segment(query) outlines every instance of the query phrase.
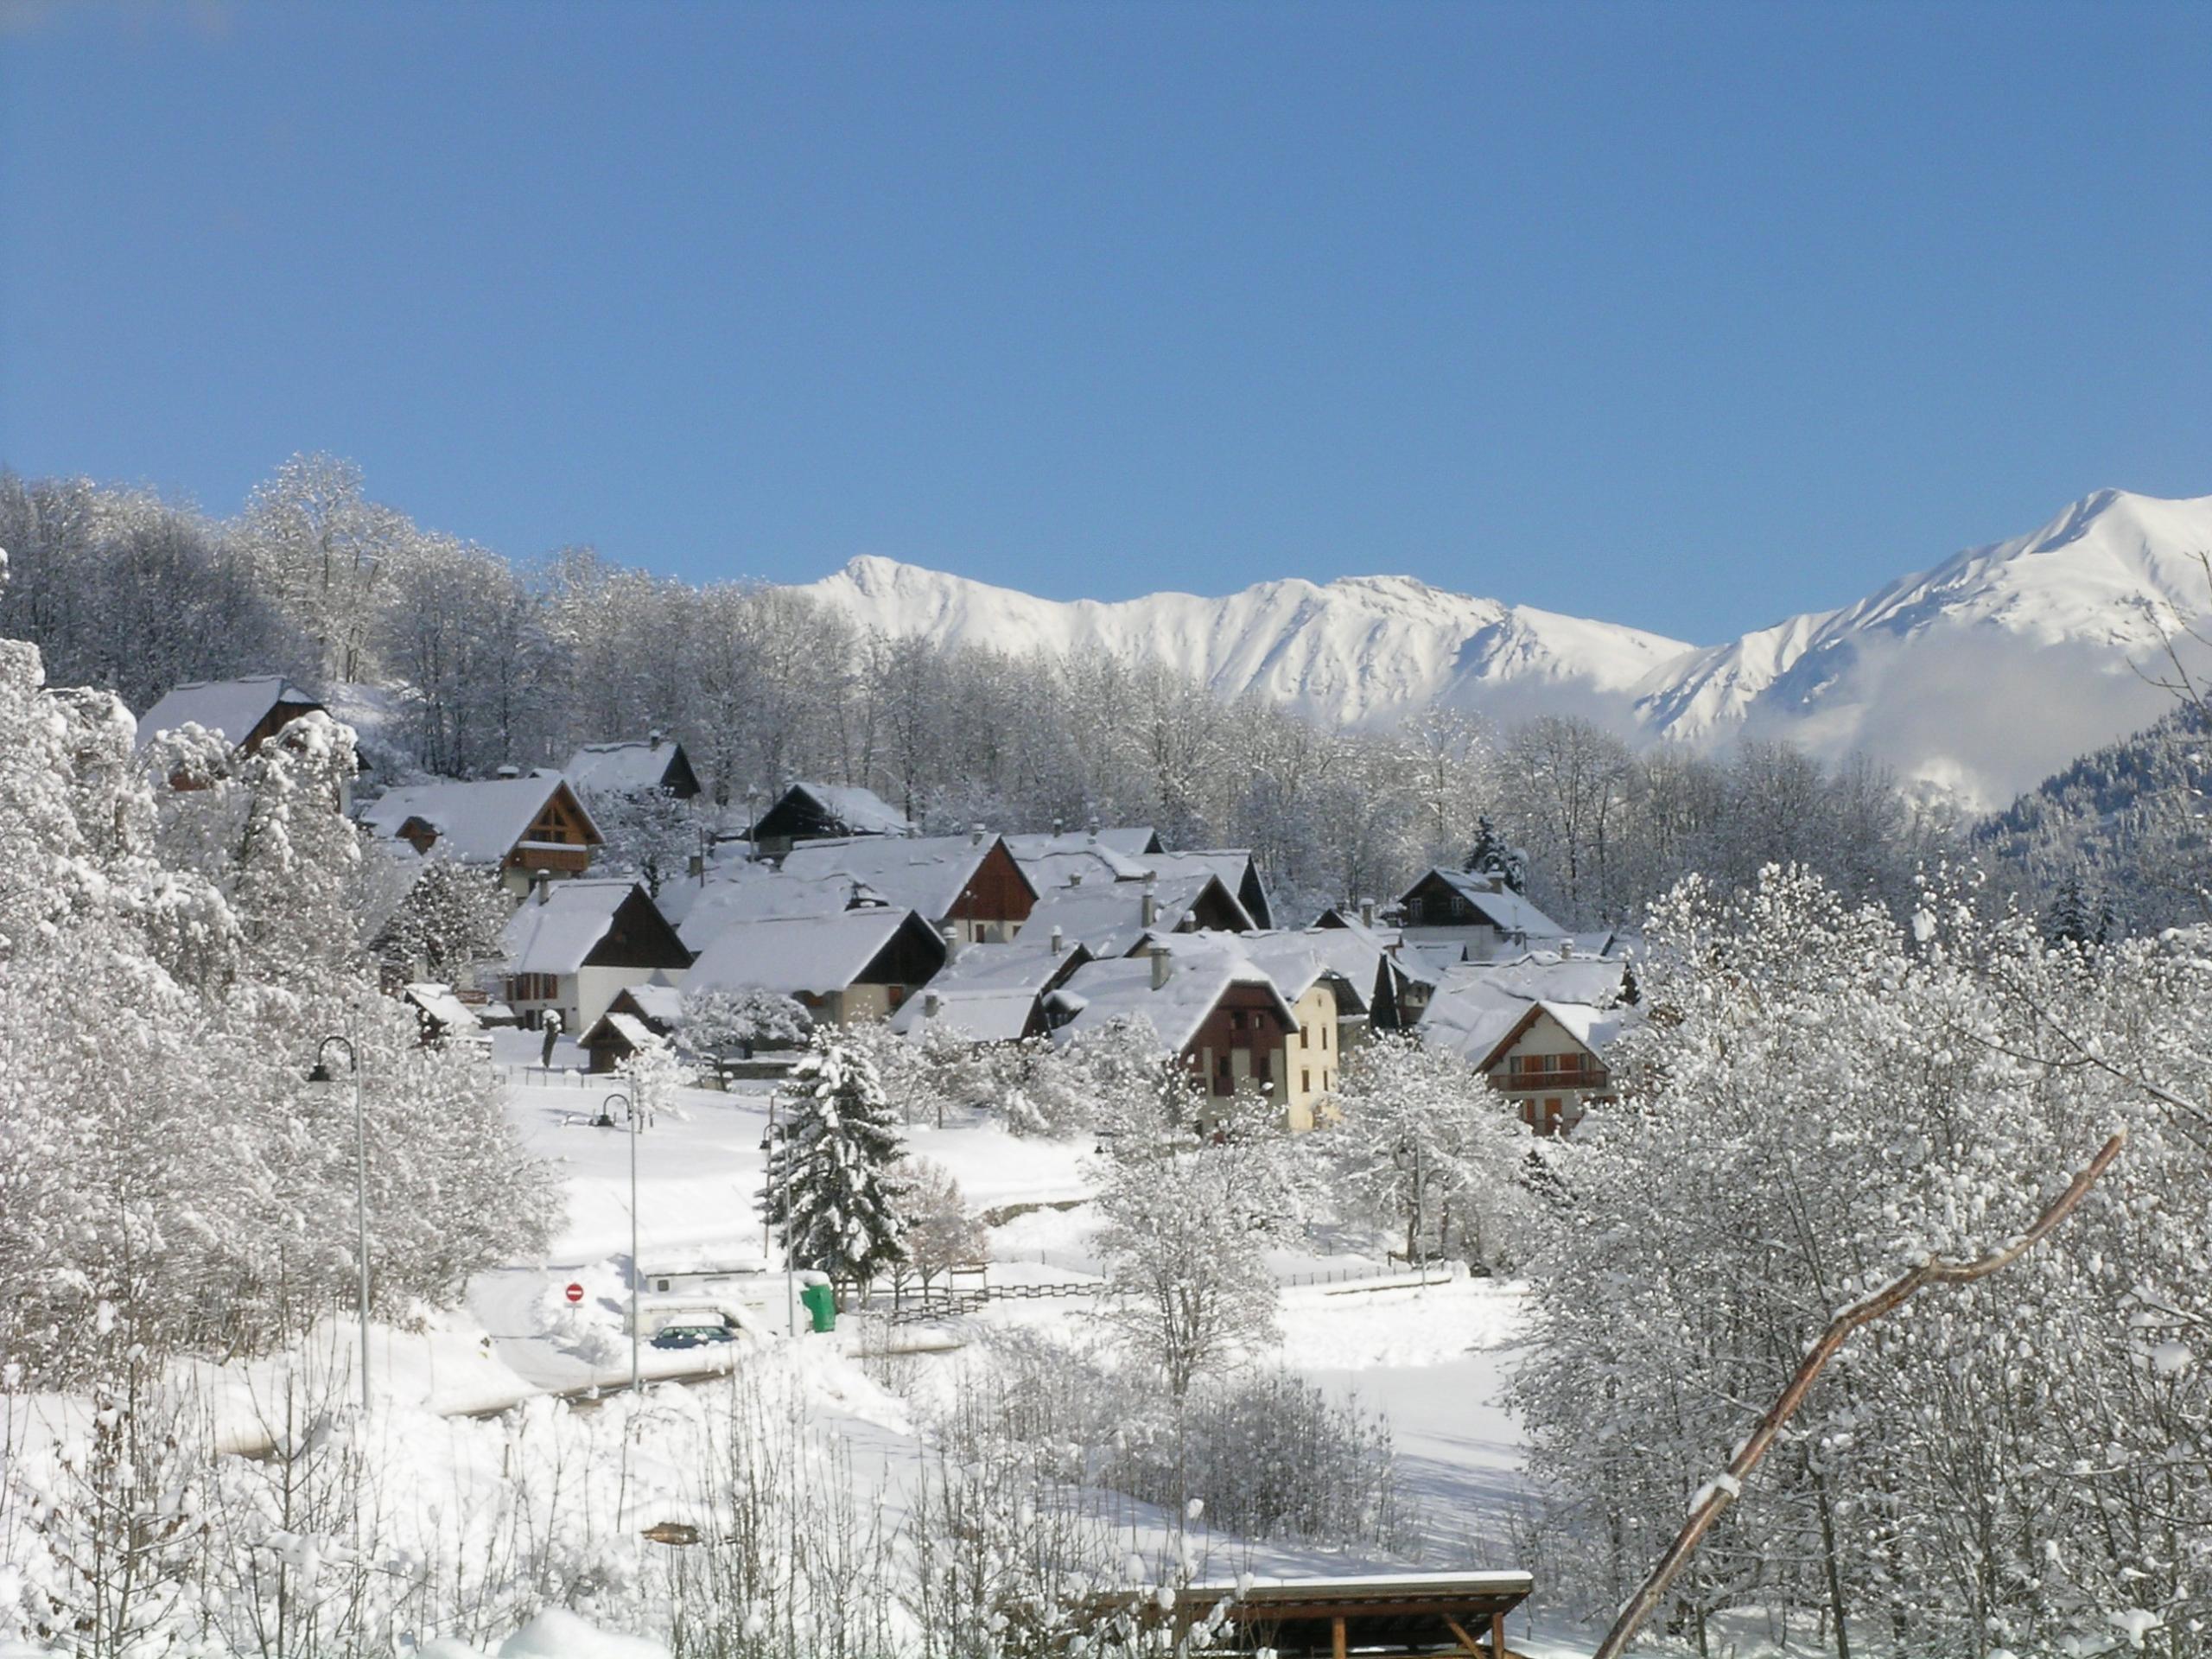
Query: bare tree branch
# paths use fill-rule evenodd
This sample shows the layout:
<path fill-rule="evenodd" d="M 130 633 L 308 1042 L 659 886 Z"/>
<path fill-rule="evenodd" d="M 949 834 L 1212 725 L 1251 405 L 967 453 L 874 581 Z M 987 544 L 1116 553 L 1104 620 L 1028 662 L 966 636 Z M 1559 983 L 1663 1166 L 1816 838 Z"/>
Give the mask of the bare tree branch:
<path fill-rule="evenodd" d="M 2126 1141 L 2125 1129 L 2115 1132 L 2027 1230 L 1999 1249 L 1967 1262 L 1953 1262 L 1934 1255 L 1838 1313 L 1807 1352 L 1792 1379 L 1736 1452 L 1722 1475 L 1701 1491 L 1673 1542 L 1592 1654 L 1592 1659 L 1619 1659 L 1712 1526 L 1740 1491 L 1742 1480 L 1754 1469 L 1801 1405 L 1821 1372 L 1853 1332 L 1892 1313 L 1926 1286 L 1963 1284 L 1988 1276 L 2016 1261 L 2061 1224 L 2119 1156 Z"/>

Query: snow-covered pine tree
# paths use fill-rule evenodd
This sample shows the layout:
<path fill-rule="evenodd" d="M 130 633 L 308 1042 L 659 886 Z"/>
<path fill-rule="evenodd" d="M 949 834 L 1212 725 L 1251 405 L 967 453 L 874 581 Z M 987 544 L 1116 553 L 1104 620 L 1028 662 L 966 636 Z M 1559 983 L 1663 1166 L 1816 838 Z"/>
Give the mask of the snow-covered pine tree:
<path fill-rule="evenodd" d="M 873 1064 L 832 1032 L 819 1032 L 792 1074 L 800 1093 L 768 1161 L 759 1211 L 786 1244 L 797 1266 L 823 1272 L 846 1285 L 861 1286 L 907 1255 L 904 1185 L 895 1166 L 904 1154 L 899 1129 Z"/>
<path fill-rule="evenodd" d="M 1491 817 L 1485 814 L 1478 818 L 1477 836 L 1465 867 L 1471 874 L 1497 880 L 1504 888 L 1517 893 L 1525 893 L 1527 881 L 1527 856 L 1521 849 L 1508 843 L 1498 833 Z"/>

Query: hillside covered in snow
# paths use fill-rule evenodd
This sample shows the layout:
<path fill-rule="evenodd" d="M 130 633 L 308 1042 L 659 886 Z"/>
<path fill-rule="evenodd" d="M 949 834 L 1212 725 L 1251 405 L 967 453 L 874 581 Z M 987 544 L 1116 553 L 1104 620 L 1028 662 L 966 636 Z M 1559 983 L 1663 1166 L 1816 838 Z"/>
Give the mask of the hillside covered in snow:
<path fill-rule="evenodd" d="M 1974 805 L 1994 805 L 2086 751 L 2155 721 L 2171 705 L 2135 668 L 2155 665 L 2162 650 L 2157 613 L 2197 620 L 2212 613 L 2212 583 L 2197 556 L 2212 547 L 2212 496 L 2170 501 L 2108 489 L 2084 498 L 2031 533 L 1961 552 L 1842 608 L 1797 615 L 1734 640 L 1702 648 L 1636 629 L 1442 591 L 1405 576 L 1271 582 L 1219 599 L 1165 593 L 1121 602 L 1055 602 L 871 556 L 798 590 L 883 633 L 1020 652 L 1096 651 L 1162 661 L 1230 696 L 1253 691 L 1332 723 L 1382 725 L 1432 708 L 1460 709 L 1509 721 L 1540 713 L 1583 714 L 1640 742 L 1677 738 L 1712 747 L 1743 736 L 1790 740 L 1830 762 L 1862 752 L 1891 766 L 1907 780 Z"/>

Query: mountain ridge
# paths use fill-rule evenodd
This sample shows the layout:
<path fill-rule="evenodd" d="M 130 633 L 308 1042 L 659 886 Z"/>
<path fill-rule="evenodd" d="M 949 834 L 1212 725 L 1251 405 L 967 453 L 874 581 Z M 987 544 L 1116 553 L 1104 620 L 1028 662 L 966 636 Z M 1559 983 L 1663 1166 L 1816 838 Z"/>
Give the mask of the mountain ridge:
<path fill-rule="evenodd" d="M 1429 708 L 1459 709 L 1507 721 L 1541 712 L 1583 714 L 1639 744 L 1671 740 L 1720 747 L 1745 736 L 1789 738 L 1832 762 L 1860 751 L 1894 767 L 1908 783 L 1977 808 L 2002 803 L 2077 754 L 2155 720 L 2167 706 L 2133 666 L 2162 648 L 2155 608 L 2197 620 L 2212 615 L 2212 586 L 2195 556 L 2212 545 L 2212 496 L 2168 499 L 2107 488 L 2082 498 L 2028 534 L 1967 548 L 1895 579 L 1854 603 L 1800 615 L 1703 647 L 1648 631 L 1439 588 L 1406 575 L 1274 579 L 1219 597 L 1166 591 L 1123 601 L 1051 601 L 874 555 L 859 556 L 828 578 L 798 588 L 868 629 L 1022 652 L 1092 649 L 1166 662 L 1229 696 L 1254 691 L 1319 719 L 1352 726 L 1387 725 Z"/>

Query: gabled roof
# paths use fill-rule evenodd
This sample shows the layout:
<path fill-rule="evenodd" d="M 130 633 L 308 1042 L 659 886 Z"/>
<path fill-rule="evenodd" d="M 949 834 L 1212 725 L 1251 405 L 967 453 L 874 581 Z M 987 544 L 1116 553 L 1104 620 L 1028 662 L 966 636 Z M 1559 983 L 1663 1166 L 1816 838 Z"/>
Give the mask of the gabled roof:
<path fill-rule="evenodd" d="M 1089 963 L 1046 998 L 1048 1006 L 1069 1016 L 1054 1035 L 1061 1039 L 1119 1021 L 1143 1022 L 1169 1054 L 1180 1054 L 1232 986 L 1262 988 L 1286 1025 L 1295 1027 L 1294 1013 L 1268 974 L 1232 943 L 1214 936 L 1180 936 L 1160 942 L 1170 948 L 1171 968 L 1166 984 L 1154 989 L 1149 957 L 1117 957 Z"/>
<path fill-rule="evenodd" d="M 1147 855 L 1159 852 L 1161 844 L 1156 831 L 1150 826 L 1121 826 L 1065 832 L 1009 836 L 1006 838 L 1017 861 L 1080 854 L 1101 848 L 1114 855 L 1141 861 Z"/>
<path fill-rule="evenodd" d="M 671 984 L 650 983 L 626 987 L 617 993 L 611 1006 L 631 1007 L 649 1024 L 671 1031 L 683 1023 L 683 991 Z"/>
<path fill-rule="evenodd" d="M 403 998 L 441 1028 L 442 1035 L 461 1036 L 478 1031 L 481 1023 L 476 1013 L 462 1001 L 452 988 L 441 982 L 411 982 L 404 987 Z"/>
<path fill-rule="evenodd" d="M 1117 851 L 1099 842 L 1077 849 L 1029 854 L 1014 850 L 1015 837 L 1006 838 L 1025 874 L 1039 893 L 1070 885 L 1078 877 L 1086 885 L 1141 880 L 1150 869 L 1147 860 Z"/>
<path fill-rule="evenodd" d="M 1198 871 L 1160 878 L 1151 887 L 1155 901 L 1155 918 L 1148 931 L 1142 917 L 1146 883 L 1136 881 L 1115 881 L 1055 888 L 1042 894 L 1022 926 L 1022 937 L 1044 938 L 1057 926 L 1067 941 L 1084 943 L 1098 957 L 1122 955 L 1135 946 L 1147 932 L 1175 932 L 1204 899 L 1211 899 L 1244 931 L 1253 925 L 1243 906 L 1211 871 Z"/>
<path fill-rule="evenodd" d="M 1470 964 L 1454 970 L 1440 982 L 1417 1029 L 1423 1043 L 1457 1052 L 1483 1070 L 1495 1064 L 1502 1050 L 1517 1039 L 1539 1014 L 1549 1014 L 1573 1040 L 1594 1054 L 1619 1033 L 1627 1018 L 1621 1009 L 1522 992 L 1509 972 L 1504 979 L 1493 976 L 1491 964 Z M 1609 996 L 1618 994 L 1619 982 L 1614 979 Z"/>
<path fill-rule="evenodd" d="M 650 908 L 652 902 L 641 887 L 628 879 L 580 879 L 552 882 L 520 906 L 507 924 L 502 936 L 510 972 L 562 976 L 575 974 L 613 928 L 621 910 L 633 899 Z"/>
<path fill-rule="evenodd" d="M 834 914 L 854 906 L 855 899 L 912 910 L 933 924 L 949 915 L 996 845 L 999 838 L 962 836 L 921 838 L 873 837 L 801 842 L 777 863 L 728 861 L 716 865 L 705 886 L 683 897 L 682 931 L 694 948 L 701 948 L 734 923 Z"/>
<path fill-rule="evenodd" d="M 243 743 L 279 703 L 297 703 L 321 709 L 321 701 L 279 675 L 264 675 L 232 680 L 187 683 L 170 689 L 138 721 L 136 741 L 142 747 L 157 734 L 194 724 L 223 737 L 234 747 Z"/>
<path fill-rule="evenodd" d="M 1339 1013 L 1364 1013 L 1374 995 L 1381 952 L 1373 946 L 1339 930 L 1311 929 L 1295 932 L 1262 932 L 1230 937 L 1271 977 L 1287 1001 L 1294 1003 L 1319 980 L 1326 977 L 1339 982 Z M 1348 993 L 1351 1005 L 1347 1010 L 1342 1002 Z"/>
<path fill-rule="evenodd" d="M 562 770 L 578 791 L 598 791 L 619 794 L 639 794 L 667 787 L 680 794 L 696 794 L 699 786 L 680 743 L 666 740 L 637 741 L 584 745 L 574 753 Z"/>
<path fill-rule="evenodd" d="M 1027 1033 L 1041 999 L 1092 959 L 1079 943 L 1053 953 L 1046 944 L 1022 942 L 966 945 L 929 982 L 926 990 L 904 1002 L 889 1022 L 893 1032 L 916 1036 L 941 1032 L 955 1033 L 979 1041 L 1012 1041 Z"/>
<path fill-rule="evenodd" d="M 871 907 L 823 916 L 735 922 L 717 933 L 693 965 L 686 982 L 687 991 L 760 988 L 787 994 L 823 995 L 848 988 L 906 931 L 916 932 L 918 945 L 934 948 L 941 963 L 944 946 L 935 928 L 912 911 L 895 907 Z"/>
<path fill-rule="evenodd" d="M 792 784 L 748 832 L 755 838 L 776 833 L 760 828 L 780 813 L 794 812 L 819 819 L 850 836 L 912 836 L 919 828 L 866 787 L 799 782 Z"/>
<path fill-rule="evenodd" d="M 1444 989 L 1463 980 L 1480 980 L 1508 993 L 1529 999 L 1586 1004 L 1603 1009 L 1620 1001 L 1630 964 L 1622 957 L 1567 956 L 1548 951 L 1533 951 L 1509 960 L 1459 964 L 1445 977 Z"/>
<path fill-rule="evenodd" d="M 1402 906 L 1430 880 L 1440 880 L 1457 893 L 1502 932 L 1535 940 L 1554 940 L 1567 938 L 1571 931 L 1551 918 L 1521 894 L 1506 888 L 1494 879 L 1463 870 L 1438 867 L 1428 871 L 1400 897 Z"/>
<path fill-rule="evenodd" d="M 1237 899 L 1258 928 L 1272 926 L 1268 898 L 1249 849 L 1215 849 L 1159 853 L 1140 861 L 1164 878 L 1202 869 L 1217 874 L 1225 888 Z"/>
<path fill-rule="evenodd" d="M 543 809 L 557 795 L 565 795 L 583 823 L 589 845 L 601 844 L 601 836 L 564 779 L 558 773 L 539 771 L 521 778 L 448 782 L 392 789 L 361 810 L 359 819 L 378 835 L 397 840 L 409 823 L 418 819 L 437 833 L 436 850 L 467 864 L 499 863 L 522 841 Z"/>

